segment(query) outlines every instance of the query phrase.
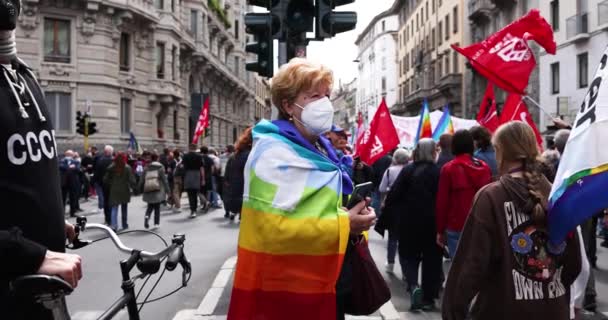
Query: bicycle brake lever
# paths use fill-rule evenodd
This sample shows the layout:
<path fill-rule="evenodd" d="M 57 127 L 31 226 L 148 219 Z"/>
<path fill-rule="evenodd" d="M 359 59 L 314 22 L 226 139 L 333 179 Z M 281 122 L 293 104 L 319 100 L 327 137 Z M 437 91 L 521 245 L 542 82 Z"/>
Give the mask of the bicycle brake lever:
<path fill-rule="evenodd" d="M 92 241 L 88 240 L 81 240 L 78 238 L 77 238 L 73 240 L 71 244 L 66 245 L 67 248 L 73 250 L 79 249 L 88 245 L 92 243 Z"/>

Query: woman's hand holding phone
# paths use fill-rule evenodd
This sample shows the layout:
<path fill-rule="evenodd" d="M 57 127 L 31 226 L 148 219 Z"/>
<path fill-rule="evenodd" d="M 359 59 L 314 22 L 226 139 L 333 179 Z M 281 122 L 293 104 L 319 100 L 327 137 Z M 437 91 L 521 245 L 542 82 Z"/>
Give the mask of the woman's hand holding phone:
<path fill-rule="evenodd" d="M 365 231 L 369 230 L 373 226 L 376 221 L 376 215 L 374 209 L 367 205 L 372 201 L 369 197 L 362 201 L 361 201 L 348 211 L 349 215 L 350 225 L 350 233 L 354 235 L 358 235 Z"/>

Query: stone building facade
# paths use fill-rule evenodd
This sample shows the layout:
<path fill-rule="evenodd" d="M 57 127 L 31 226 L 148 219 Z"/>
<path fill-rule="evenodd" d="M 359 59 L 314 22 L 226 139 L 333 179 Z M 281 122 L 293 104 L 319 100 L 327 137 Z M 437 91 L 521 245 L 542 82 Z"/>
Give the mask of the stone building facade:
<path fill-rule="evenodd" d="M 466 98 L 463 94 L 464 87 L 463 74 L 465 67 L 465 59 L 451 48 L 452 44 L 462 46 L 465 42 L 465 30 L 463 20 L 465 0 L 407 0 L 405 1 L 396 1 L 392 8 L 398 14 L 400 25 L 398 36 L 398 56 L 399 102 L 393 112 L 400 115 L 419 115 L 424 99 L 428 101 L 431 110 L 438 109 L 449 103 L 453 115 L 462 116 Z"/>
<path fill-rule="evenodd" d="M 358 53 L 356 62 L 358 62 L 357 95 L 356 103 L 358 111 L 362 112 L 363 116 L 368 123 L 371 120 L 383 98 L 390 109 L 397 103 L 397 85 L 396 72 L 397 68 L 396 57 L 397 48 L 396 41 L 396 34 L 399 26 L 397 16 L 393 11 L 389 10 L 376 15 L 372 20 L 357 38 L 355 42 L 358 48 Z"/>
<path fill-rule="evenodd" d="M 541 12 L 548 12 L 546 18 L 553 27 L 558 50 L 555 55 L 550 55 L 545 52 L 541 52 L 539 61 L 540 69 L 540 103 L 546 111 L 554 117 L 560 117 L 572 124 L 593 80 L 602 56 L 608 42 L 608 0 L 579 0 L 575 1 L 543 0 L 539 2 Z M 541 112 L 540 127 L 541 132 L 552 128 L 552 119 L 545 114 Z"/>
<path fill-rule="evenodd" d="M 185 147 L 191 139 L 201 106 L 192 104 L 194 95 L 202 95 L 210 99 L 210 122 L 209 135 L 201 142 L 215 147 L 233 143 L 240 131 L 256 121 L 256 76 L 245 71 L 245 43 L 243 15 L 247 7 L 245 0 L 210 0 L 206 1 L 184 0 L 22 0 L 23 8 L 16 33 L 19 56 L 33 68 L 44 91 L 55 125 L 60 149 L 71 148 L 82 149 L 83 137 L 76 134 L 76 111 L 90 111 L 92 119 L 97 125 L 98 133 L 89 138 L 92 145 L 114 144 L 118 150 L 124 150 L 129 142 L 129 133 L 133 132 L 144 148 L 160 148 L 164 146 Z"/>

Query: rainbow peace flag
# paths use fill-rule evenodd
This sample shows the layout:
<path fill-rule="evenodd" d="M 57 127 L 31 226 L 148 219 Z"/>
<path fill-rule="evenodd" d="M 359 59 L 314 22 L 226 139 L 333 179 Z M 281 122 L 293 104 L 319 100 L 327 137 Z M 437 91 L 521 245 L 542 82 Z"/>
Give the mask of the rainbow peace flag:
<path fill-rule="evenodd" d="M 443 109 L 443 113 L 437 124 L 434 131 L 433 132 L 433 138 L 435 141 L 439 141 L 441 135 L 445 133 L 454 134 L 454 129 L 453 124 L 451 118 L 450 111 L 448 105 L 446 105 Z"/>
<path fill-rule="evenodd" d="M 314 150 L 313 146 L 296 140 L 295 133 L 280 121 L 271 122 L 264 120 L 253 128 L 254 144 L 245 168 L 245 184 L 238 249 L 238 259 L 228 317 L 229 320 L 263 319 L 268 320 L 303 319 L 336 320 L 336 283 L 341 270 L 349 233 L 348 213 L 341 209 L 341 198 L 344 181 L 342 172 L 336 164 Z"/>
<path fill-rule="evenodd" d="M 575 120 L 564 152 L 561 158 L 549 200 L 549 207 L 548 222 L 550 239 L 555 245 L 563 241 L 568 233 L 574 230 L 577 226 L 603 209 L 608 208 L 608 198 L 606 194 L 608 187 L 608 150 L 605 146 L 608 133 L 608 46 L 602 56 L 599 66 Z"/>
<path fill-rule="evenodd" d="M 430 113 L 428 105 L 428 102 L 425 98 L 421 112 L 419 124 L 416 136 L 415 143 L 417 144 L 420 139 L 425 138 L 433 138 L 432 126 L 430 117 Z"/>

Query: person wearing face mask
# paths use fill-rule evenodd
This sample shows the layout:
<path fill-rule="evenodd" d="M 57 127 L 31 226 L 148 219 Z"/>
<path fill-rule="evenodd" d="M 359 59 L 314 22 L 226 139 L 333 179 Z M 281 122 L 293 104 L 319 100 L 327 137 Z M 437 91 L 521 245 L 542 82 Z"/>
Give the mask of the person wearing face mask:
<path fill-rule="evenodd" d="M 21 7 L 19 0 L 0 0 L 0 105 L 0 151 L 0 195 L 0 203 L 4 204 L 0 212 L 0 295 L 0 307 L 3 319 L 52 319 L 52 314 L 41 305 L 34 302 L 30 297 L 18 298 L 9 291 L 9 283 L 20 276 L 34 274 L 59 275 L 75 288 L 82 275 L 80 256 L 65 253 L 66 233 L 70 239 L 74 237 L 74 228 L 64 220 L 60 178 L 58 167 L 58 152 L 55 141 L 55 133 L 43 94 L 31 69 L 17 57 L 14 31 Z"/>
<path fill-rule="evenodd" d="M 269 320 L 288 319 L 344 319 L 344 308 L 351 284 L 347 270 L 342 271 L 343 262 L 348 254 L 347 245 L 360 240 L 361 233 L 371 227 L 376 219 L 373 209 L 367 207 L 369 199 L 362 201 L 348 211 L 341 207 L 342 196 L 352 193 L 353 183 L 342 167 L 344 159 L 337 156 L 331 142 L 322 135 L 331 129 L 334 111 L 329 97 L 333 80 L 332 72 L 325 67 L 296 57 L 283 66 L 272 80 L 271 91 L 272 100 L 279 112 L 279 120 L 270 122 L 263 120 L 253 128 L 253 146 L 246 163 L 244 173 L 244 187 L 237 263 L 234 283 L 228 315 L 228 320 L 265 319 Z"/>

